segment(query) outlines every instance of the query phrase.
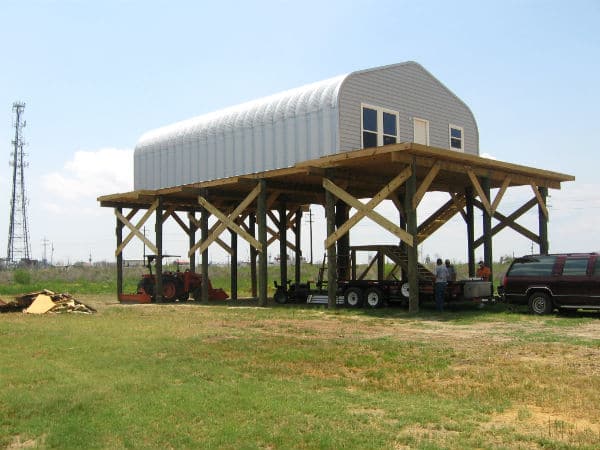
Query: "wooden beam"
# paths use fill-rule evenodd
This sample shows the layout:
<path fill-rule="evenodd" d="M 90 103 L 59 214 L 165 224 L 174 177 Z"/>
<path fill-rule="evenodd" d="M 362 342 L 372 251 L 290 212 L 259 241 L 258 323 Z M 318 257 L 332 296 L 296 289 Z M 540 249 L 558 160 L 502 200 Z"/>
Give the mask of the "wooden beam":
<path fill-rule="evenodd" d="M 190 229 L 186 223 L 179 217 L 177 213 L 173 211 L 170 214 L 173 218 L 186 233 L 187 234 L 191 233 L 190 232 Z"/>
<path fill-rule="evenodd" d="M 532 198 L 509 216 L 505 216 L 499 212 L 495 212 L 493 217 L 500 222 L 493 227 L 491 231 L 492 236 L 496 235 L 498 232 L 507 227 L 511 228 L 515 231 L 536 243 L 539 243 L 537 235 L 514 221 L 532 208 L 537 204 L 537 199 Z M 473 244 L 474 248 L 479 247 L 483 242 L 483 237 L 479 237 Z M 478 200 L 473 199 L 473 204 L 482 210 L 483 206 Z"/>
<path fill-rule="evenodd" d="M 136 225 L 133 225 L 122 213 L 115 209 L 115 214 L 121 222 L 131 230 L 129 234 L 117 248 L 115 252 L 115 256 L 119 255 L 134 236 L 136 236 L 148 245 L 149 248 L 155 253 L 157 253 L 157 249 L 155 245 L 144 236 L 139 230 L 155 210 L 158 206 L 158 200 L 156 200 L 149 208 Z"/>
<path fill-rule="evenodd" d="M 547 221 L 549 220 L 549 213 L 546 205 L 540 193 L 538 187 L 534 184 L 533 180 L 532 182 L 531 180 L 530 185 L 536 197 L 539 207 Z"/>
<path fill-rule="evenodd" d="M 276 190 L 274 191 L 272 191 L 270 195 L 268 197 L 266 203 L 266 208 L 269 212 L 272 206 L 275 202 L 281 193 L 280 191 Z"/>
<path fill-rule="evenodd" d="M 360 280 L 364 279 L 364 278 L 368 273 L 371 269 L 376 261 L 377 261 L 379 252 L 378 251 L 372 259 L 371 259 L 367 265 L 367 266 L 360 274 L 357 279 Z"/>
<path fill-rule="evenodd" d="M 228 227 L 234 230 L 260 252 L 262 251 L 262 244 L 239 226 L 235 222 L 241 215 L 260 193 L 262 184 L 260 182 L 234 210 L 229 216 L 225 216 L 224 214 L 202 197 L 198 198 L 199 203 L 205 208 L 215 215 L 221 221 L 211 233 L 205 242 L 199 241 L 190 251 L 189 255 L 202 247 L 202 251 L 218 238 L 223 231 Z"/>
<path fill-rule="evenodd" d="M 510 184 L 511 180 L 510 176 L 506 176 L 501 187 L 494 200 L 491 206 L 491 210 L 492 216 L 495 211 L 496 211 L 499 204 L 508 187 Z"/>
<path fill-rule="evenodd" d="M 441 168 L 441 164 L 438 160 L 431 168 L 419 187 L 413 198 L 412 205 L 416 209 L 418 205 L 429 188 L 431 184 L 439 172 Z"/>
<path fill-rule="evenodd" d="M 213 242 L 214 242 L 223 231 L 228 228 L 234 231 L 252 245 L 256 247 L 261 252 L 261 243 L 254 238 L 238 225 L 237 225 L 232 217 L 238 217 L 232 213 L 229 217 L 222 213 L 219 209 L 215 207 L 202 197 L 199 197 L 198 202 L 213 215 L 219 219 L 221 223 L 206 241 L 201 243 L 199 247 L 200 252 L 208 247 Z"/>
<path fill-rule="evenodd" d="M 379 214 L 374 209 L 377 205 L 394 193 L 410 176 L 411 172 L 411 168 L 406 168 L 397 176 L 385 186 L 368 202 L 364 204 L 327 179 L 323 179 L 323 186 L 327 191 L 332 193 L 341 200 L 358 211 L 347 221 L 332 235 L 327 237 L 326 244 L 326 248 L 332 245 L 343 235 L 350 231 L 353 226 L 364 217 L 368 217 L 401 239 L 409 245 L 412 245 L 412 237 L 407 232 Z"/>
<path fill-rule="evenodd" d="M 259 306 L 266 306 L 267 300 L 268 267 L 266 241 L 266 225 L 267 217 L 266 212 L 268 208 L 266 207 L 267 200 L 266 196 L 267 188 L 266 180 L 262 179 L 258 181 L 258 194 L 256 212 L 256 216 L 258 228 L 258 239 L 261 244 L 261 248 L 265 251 L 260 251 L 258 255 L 259 262 L 258 266 L 258 302 Z"/>
<path fill-rule="evenodd" d="M 489 215 L 492 215 L 492 209 L 489 200 L 485 194 L 481 185 L 477 177 L 471 168 L 466 168 L 466 171 L 470 179 L 472 184 L 481 200 L 481 201 Z"/>

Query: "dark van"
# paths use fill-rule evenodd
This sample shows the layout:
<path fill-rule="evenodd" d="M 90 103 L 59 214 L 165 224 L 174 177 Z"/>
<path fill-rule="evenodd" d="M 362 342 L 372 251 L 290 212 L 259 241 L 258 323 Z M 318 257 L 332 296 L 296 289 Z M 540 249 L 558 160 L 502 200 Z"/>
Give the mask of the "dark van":
<path fill-rule="evenodd" d="M 596 253 L 573 254 L 530 255 L 518 258 L 513 261 L 504 277 L 501 291 L 503 299 L 508 303 L 519 304 L 527 304 L 531 312 L 538 315 L 551 313 L 555 309 L 600 309 L 600 255 Z"/>

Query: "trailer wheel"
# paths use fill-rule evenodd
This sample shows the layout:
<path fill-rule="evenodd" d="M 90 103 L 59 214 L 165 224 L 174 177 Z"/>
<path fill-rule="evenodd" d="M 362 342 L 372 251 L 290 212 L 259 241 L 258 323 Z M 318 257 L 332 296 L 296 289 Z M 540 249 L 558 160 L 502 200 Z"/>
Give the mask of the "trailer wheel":
<path fill-rule="evenodd" d="M 380 288 L 372 287 L 367 290 L 365 294 L 367 306 L 374 308 L 378 308 L 383 306 L 384 302 L 384 295 Z"/>
<path fill-rule="evenodd" d="M 352 287 L 345 290 L 344 297 L 345 305 L 349 307 L 356 308 L 361 307 L 363 303 L 363 293 L 361 289 L 356 287 Z"/>
<path fill-rule="evenodd" d="M 409 298 L 410 291 L 409 282 L 404 282 L 401 286 L 400 292 L 401 292 L 402 297 L 406 300 L 410 299 Z"/>

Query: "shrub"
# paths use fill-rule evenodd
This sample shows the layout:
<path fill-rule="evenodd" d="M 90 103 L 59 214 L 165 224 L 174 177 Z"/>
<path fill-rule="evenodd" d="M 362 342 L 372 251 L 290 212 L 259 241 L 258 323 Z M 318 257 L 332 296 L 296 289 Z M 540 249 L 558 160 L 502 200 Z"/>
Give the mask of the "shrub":
<path fill-rule="evenodd" d="M 31 282 L 31 276 L 30 272 L 22 269 L 18 269 L 14 271 L 13 275 L 13 279 L 16 284 L 25 285 L 30 284 Z"/>

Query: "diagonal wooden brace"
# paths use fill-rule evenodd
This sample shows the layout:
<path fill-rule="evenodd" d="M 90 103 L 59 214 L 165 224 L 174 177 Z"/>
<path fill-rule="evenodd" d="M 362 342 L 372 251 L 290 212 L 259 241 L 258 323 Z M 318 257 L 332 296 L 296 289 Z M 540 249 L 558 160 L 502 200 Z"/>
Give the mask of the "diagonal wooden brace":
<path fill-rule="evenodd" d="M 129 221 L 134 217 L 131 213 L 126 217 L 115 208 L 115 214 L 119 220 L 128 228 L 131 230 L 127 237 L 123 241 L 115 251 L 115 256 L 118 256 L 132 239 L 135 236 L 142 240 L 154 253 L 158 254 L 157 248 L 151 241 L 146 238 L 143 233 L 139 231 L 141 228 L 158 206 L 158 200 L 155 200 L 135 226 Z"/>
<path fill-rule="evenodd" d="M 484 192 L 482 187 L 480 183 L 472 169 L 467 167 L 466 171 L 470 179 L 472 184 L 480 198 L 481 202 L 484 206 L 485 211 L 491 216 L 493 215 L 492 208 L 488 198 Z"/>
<path fill-rule="evenodd" d="M 533 181 L 532 182 L 531 180 L 530 185 L 536 197 L 540 209 L 545 217 L 546 220 L 549 220 L 549 213 L 546 205 L 540 193 L 538 188 Z"/>
<path fill-rule="evenodd" d="M 218 219 L 220 222 L 205 241 L 200 241 L 189 250 L 189 255 L 198 250 L 202 252 L 207 249 L 209 245 L 217 240 L 218 236 L 227 228 L 235 232 L 246 240 L 259 252 L 263 252 L 262 244 L 238 225 L 235 221 L 239 218 L 240 214 L 245 211 L 248 206 L 257 198 L 261 191 L 261 184 L 258 184 L 234 210 L 227 216 L 201 196 L 198 198 L 198 202 L 207 210 Z"/>
<path fill-rule="evenodd" d="M 536 243 L 539 243 L 539 237 L 534 233 L 514 221 L 520 217 L 536 205 L 537 201 L 535 198 L 532 198 L 518 209 L 508 216 L 505 216 L 497 211 L 492 216 L 500 222 L 494 226 L 491 231 L 492 237 L 505 228 L 508 227 Z M 474 243 L 475 248 L 479 247 L 483 242 L 484 238 L 480 236 Z M 475 199 L 474 205 L 481 209 L 483 205 Z"/>
<path fill-rule="evenodd" d="M 368 202 L 364 204 L 327 179 L 323 179 L 323 187 L 345 203 L 357 210 L 355 214 L 326 239 L 324 247 L 328 248 L 332 245 L 342 236 L 349 232 L 352 227 L 365 216 L 369 218 L 411 246 L 413 245 L 413 236 L 375 211 L 374 208 L 387 198 L 401 186 L 411 175 L 411 168 L 407 167 L 383 188 Z"/>

